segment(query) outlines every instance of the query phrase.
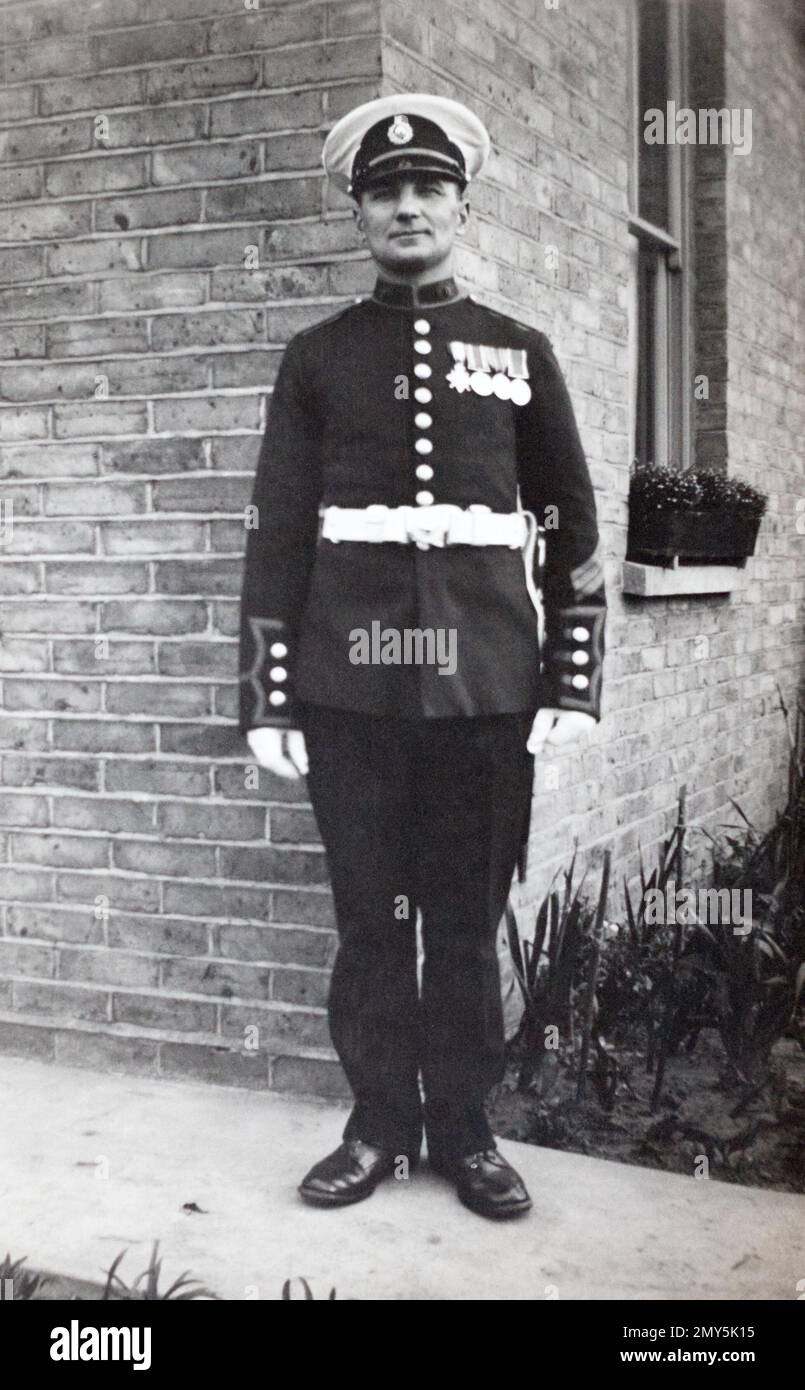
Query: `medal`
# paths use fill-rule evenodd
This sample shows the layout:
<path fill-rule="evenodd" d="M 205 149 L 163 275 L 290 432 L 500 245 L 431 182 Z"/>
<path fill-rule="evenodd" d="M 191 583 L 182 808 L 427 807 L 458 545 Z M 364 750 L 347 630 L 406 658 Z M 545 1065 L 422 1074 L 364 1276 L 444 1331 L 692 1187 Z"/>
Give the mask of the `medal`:
<path fill-rule="evenodd" d="M 451 341 L 448 346 L 454 361 L 454 365 L 446 376 L 449 385 L 460 393 L 470 389 L 470 375 L 465 365 L 466 345 L 457 341 Z"/>
<path fill-rule="evenodd" d="M 482 397 L 490 396 L 493 392 L 492 378 L 490 373 L 487 354 L 488 350 L 479 345 L 469 344 L 466 347 L 468 366 L 471 373 L 469 383 L 470 387 L 474 393 Z"/>
<path fill-rule="evenodd" d="M 482 397 L 490 396 L 493 392 L 493 384 L 491 376 L 487 373 L 480 370 L 476 370 L 471 374 L 469 382 L 470 387 L 474 393 Z"/>
<path fill-rule="evenodd" d="M 531 398 L 531 389 L 527 380 L 528 374 L 527 355 L 524 349 L 508 348 L 507 353 L 507 370 L 511 379 L 510 397 L 513 403 L 518 406 L 525 406 Z"/>
<path fill-rule="evenodd" d="M 470 376 L 463 363 L 456 363 L 446 376 L 449 385 L 460 393 L 470 389 Z"/>
<path fill-rule="evenodd" d="M 514 384 L 503 372 L 497 372 L 492 378 L 492 389 L 496 397 L 502 400 L 507 400 L 512 399 L 512 390 Z"/>

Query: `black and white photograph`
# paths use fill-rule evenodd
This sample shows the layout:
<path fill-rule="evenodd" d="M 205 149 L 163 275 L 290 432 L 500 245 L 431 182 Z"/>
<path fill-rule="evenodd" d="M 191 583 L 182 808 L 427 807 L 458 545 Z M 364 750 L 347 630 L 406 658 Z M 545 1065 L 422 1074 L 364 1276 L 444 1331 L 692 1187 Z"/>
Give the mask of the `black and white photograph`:
<path fill-rule="evenodd" d="M 805 1293 L 805 16 L 801 0 L 0 0 L 0 1299 L 41 1306 L 5 1315 L 2 1327 L 45 1375 L 146 1372 L 211 1370 L 227 1325 L 226 1370 L 266 1336 L 262 1314 L 219 1305 L 308 1300 L 546 1303 L 543 1337 L 580 1340 L 578 1367 L 739 1363 L 770 1374 Z M 153 1308 L 166 1301 L 211 1304 L 209 1316 Z"/>

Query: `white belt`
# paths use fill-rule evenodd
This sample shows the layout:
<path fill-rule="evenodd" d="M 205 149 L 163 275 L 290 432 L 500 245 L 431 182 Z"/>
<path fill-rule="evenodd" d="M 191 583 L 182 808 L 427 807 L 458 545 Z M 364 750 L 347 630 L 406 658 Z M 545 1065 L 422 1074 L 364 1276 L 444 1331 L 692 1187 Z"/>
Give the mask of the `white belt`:
<path fill-rule="evenodd" d="M 345 508 L 330 506 L 323 510 L 322 538 L 333 542 L 346 541 L 414 543 L 421 549 L 457 544 L 480 546 L 495 545 L 516 549 L 524 547 L 529 535 L 528 512 L 493 513 L 490 508 L 475 503 L 466 510 L 452 504 L 389 507 L 382 504 L 373 504 L 366 508 Z"/>

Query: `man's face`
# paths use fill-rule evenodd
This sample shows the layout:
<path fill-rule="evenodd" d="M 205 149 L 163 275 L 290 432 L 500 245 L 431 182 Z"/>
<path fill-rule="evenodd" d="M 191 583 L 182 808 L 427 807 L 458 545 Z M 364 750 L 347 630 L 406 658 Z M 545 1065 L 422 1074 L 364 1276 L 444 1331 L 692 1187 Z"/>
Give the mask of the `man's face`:
<path fill-rule="evenodd" d="M 457 181 L 423 173 L 391 177 L 367 188 L 360 195 L 356 219 L 364 233 L 372 256 L 378 266 L 399 275 L 417 274 L 449 261 L 456 236 L 463 234 L 469 215 L 469 206 Z"/>

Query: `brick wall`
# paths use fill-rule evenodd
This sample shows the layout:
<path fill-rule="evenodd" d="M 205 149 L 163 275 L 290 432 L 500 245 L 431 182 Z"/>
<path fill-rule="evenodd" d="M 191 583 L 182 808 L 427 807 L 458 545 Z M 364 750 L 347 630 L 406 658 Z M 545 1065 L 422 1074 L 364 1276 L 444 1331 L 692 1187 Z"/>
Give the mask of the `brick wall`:
<path fill-rule="evenodd" d="M 255 13 L 232 0 L 101 0 L 91 6 L 13 0 L 0 6 L 6 41 L 0 139 L 0 487 L 15 519 L 1 546 L 0 1046 L 76 1063 L 298 1091 L 342 1093 L 344 1084 L 328 1050 L 324 1004 L 335 939 L 324 862 L 302 788 L 258 774 L 235 730 L 236 623 L 247 504 L 269 388 L 287 337 L 372 283 L 344 198 L 325 189 L 318 162 L 323 133 L 341 112 L 383 90 L 433 89 L 469 101 L 487 121 L 496 147 L 458 270 L 479 297 L 548 331 L 569 379 L 596 487 L 611 597 L 604 722 L 584 749 L 556 758 L 557 788 L 537 779 L 526 908 L 578 838 L 592 859 L 612 846 L 616 885 L 667 828 L 680 781 L 687 781 L 692 815 L 722 821 L 734 794 L 763 822 L 779 799 L 786 746 L 773 691 L 778 678 L 789 696 L 801 678 L 805 540 L 793 523 L 803 486 L 802 433 L 802 148 L 795 124 L 805 70 L 790 4 L 735 0 L 723 25 L 725 99 L 755 108 L 755 154 L 723 161 L 724 232 L 703 265 L 696 309 L 707 304 L 707 273 L 721 279 L 722 307 L 697 335 L 697 358 L 723 385 L 723 414 L 708 421 L 722 436 L 724 461 L 774 494 L 745 590 L 729 599 L 628 600 L 619 596 L 628 477 L 625 4 L 618 0 L 582 0 L 547 11 L 540 0 L 335 0 L 328 4 L 268 3 Z M 545 246 L 557 247 L 557 269 L 545 270 Z"/>
<path fill-rule="evenodd" d="M 0 1044 L 67 1061 L 300 1090 L 343 1089 L 329 1052 L 323 1006 L 334 940 L 324 861 L 302 790 L 255 772 L 236 730 L 236 626 L 244 537 L 241 512 L 249 499 L 267 393 L 288 336 L 328 313 L 350 287 L 355 235 L 349 215 L 329 206 L 320 166 L 321 133 L 336 116 L 379 90 L 378 15 L 374 3 L 264 5 L 260 14 L 225 0 L 104 0 L 91 6 L 25 1 L 1 6 L 6 47 L 0 143 L 0 316 L 5 326 L 0 383 L 3 498 L 14 503 L 14 530 L 0 551 L 2 704 Z M 256 1025 L 258 1049 L 244 1048 L 244 1029 Z"/>

